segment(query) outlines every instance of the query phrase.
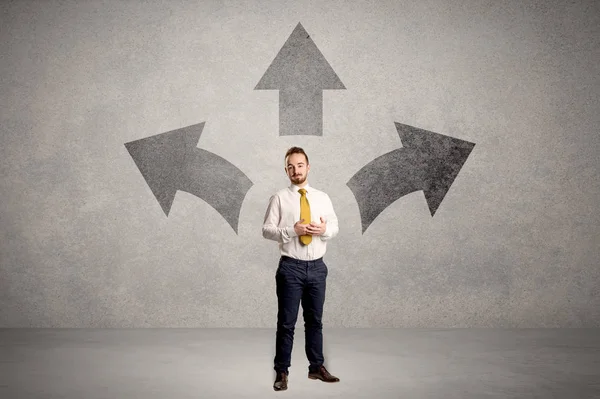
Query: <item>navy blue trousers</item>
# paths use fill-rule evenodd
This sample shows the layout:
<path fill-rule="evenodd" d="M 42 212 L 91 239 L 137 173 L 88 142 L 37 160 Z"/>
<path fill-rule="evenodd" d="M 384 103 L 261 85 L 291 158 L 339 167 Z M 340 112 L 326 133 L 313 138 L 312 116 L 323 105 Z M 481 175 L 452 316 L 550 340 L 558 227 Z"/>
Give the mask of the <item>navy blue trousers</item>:
<path fill-rule="evenodd" d="M 274 371 L 288 373 L 288 369 L 291 365 L 291 357 L 295 325 L 298 317 L 299 305 L 302 304 L 305 330 L 305 351 L 309 364 L 309 371 L 315 371 L 324 363 L 323 350 L 322 318 L 328 270 L 322 258 L 312 261 L 304 261 L 282 256 L 276 274 L 276 287 L 278 302 L 276 342 L 276 352 L 274 360 Z"/>

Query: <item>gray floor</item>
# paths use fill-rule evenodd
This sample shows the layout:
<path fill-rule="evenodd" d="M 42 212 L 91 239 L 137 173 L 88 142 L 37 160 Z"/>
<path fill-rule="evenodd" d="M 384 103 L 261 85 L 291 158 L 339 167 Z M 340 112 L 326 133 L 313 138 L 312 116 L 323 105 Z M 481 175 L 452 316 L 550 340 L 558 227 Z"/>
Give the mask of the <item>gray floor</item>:
<path fill-rule="evenodd" d="M 258 398 L 272 397 L 305 398 L 600 398 L 600 329 L 537 329 L 515 330 L 483 329 L 325 329 L 326 367 L 342 381 L 334 385 L 307 379 L 307 363 L 303 349 L 303 330 L 297 329 L 288 391 L 273 392 L 274 329 L 132 329 L 128 330 L 26 329 L 0 329 L 0 398 L 66 398 L 70 399 L 121 398 Z"/>

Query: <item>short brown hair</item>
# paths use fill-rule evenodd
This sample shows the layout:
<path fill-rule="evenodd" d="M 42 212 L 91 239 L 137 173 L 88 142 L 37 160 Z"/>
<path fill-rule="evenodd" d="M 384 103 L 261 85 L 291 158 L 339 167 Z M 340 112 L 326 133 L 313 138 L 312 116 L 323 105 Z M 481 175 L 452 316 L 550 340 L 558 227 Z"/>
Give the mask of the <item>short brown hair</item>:
<path fill-rule="evenodd" d="M 308 156 L 307 155 L 303 149 L 299 147 L 291 147 L 291 148 L 287 150 L 284 160 L 285 162 L 289 156 L 293 154 L 302 154 L 304 155 L 306 159 L 307 165 L 309 164 Z"/>

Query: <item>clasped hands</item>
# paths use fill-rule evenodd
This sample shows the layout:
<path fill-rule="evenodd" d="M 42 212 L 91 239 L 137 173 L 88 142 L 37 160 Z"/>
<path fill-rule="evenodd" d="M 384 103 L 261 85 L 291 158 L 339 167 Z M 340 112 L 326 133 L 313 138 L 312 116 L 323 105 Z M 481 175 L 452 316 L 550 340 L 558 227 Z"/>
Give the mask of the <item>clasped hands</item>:
<path fill-rule="evenodd" d="M 320 219 L 321 223 L 313 222 L 309 224 L 303 224 L 304 218 L 294 224 L 294 229 L 298 236 L 309 235 L 318 236 L 324 234 L 326 230 L 326 221 L 321 217 Z"/>

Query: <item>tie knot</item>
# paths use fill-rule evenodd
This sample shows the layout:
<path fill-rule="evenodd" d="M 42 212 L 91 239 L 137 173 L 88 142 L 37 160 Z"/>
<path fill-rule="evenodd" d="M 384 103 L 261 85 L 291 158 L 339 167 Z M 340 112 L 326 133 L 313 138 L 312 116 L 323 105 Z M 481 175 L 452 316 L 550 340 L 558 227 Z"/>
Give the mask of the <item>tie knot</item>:
<path fill-rule="evenodd" d="M 305 190 L 307 189 L 302 189 L 304 188 L 298 190 L 298 191 L 301 195 L 301 196 L 305 195 L 307 191 Z"/>

